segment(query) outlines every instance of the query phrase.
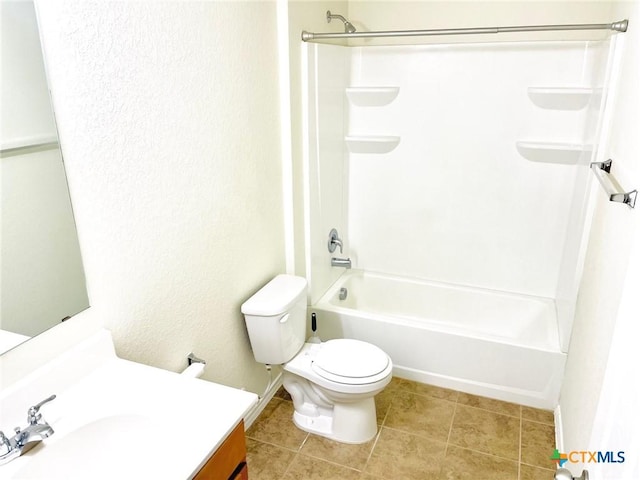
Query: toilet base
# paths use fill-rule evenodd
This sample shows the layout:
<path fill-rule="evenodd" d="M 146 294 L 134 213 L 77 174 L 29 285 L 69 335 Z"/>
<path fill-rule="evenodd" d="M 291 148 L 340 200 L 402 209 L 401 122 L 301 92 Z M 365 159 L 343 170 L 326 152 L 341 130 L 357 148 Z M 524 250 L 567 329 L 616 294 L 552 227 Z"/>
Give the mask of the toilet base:
<path fill-rule="evenodd" d="M 375 437 L 377 430 L 375 403 L 372 396 L 352 403 L 334 404 L 331 415 L 320 414 L 316 415 L 306 415 L 294 410 L 293 420 L 297 427 L 305 431 L 331 439 L 342 443 L 355 444 L 365 443 Z"/>

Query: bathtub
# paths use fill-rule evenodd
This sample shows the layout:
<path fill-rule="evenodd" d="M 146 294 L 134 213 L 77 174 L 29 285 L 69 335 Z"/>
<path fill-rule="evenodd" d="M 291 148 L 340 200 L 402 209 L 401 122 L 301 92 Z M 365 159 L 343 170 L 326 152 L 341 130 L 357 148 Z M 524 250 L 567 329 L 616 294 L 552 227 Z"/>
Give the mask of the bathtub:
<path fill-rule="evenodd" d="M 539 408 L 552 409 L 557 405 L 567 355 L 560 351 L 555 303 L 552 299 L 418 280 L 383 274 L 352 270 L 341 276 L 309 311 L 317 314 L 318 333 L 323 340 L 334 338 L 353 338 L 373 343 L 387 352 L 394 362 L 394 374 L 403 378 Z M 340 288 L 347 288 L 347 299 L 339 300 Z"/>

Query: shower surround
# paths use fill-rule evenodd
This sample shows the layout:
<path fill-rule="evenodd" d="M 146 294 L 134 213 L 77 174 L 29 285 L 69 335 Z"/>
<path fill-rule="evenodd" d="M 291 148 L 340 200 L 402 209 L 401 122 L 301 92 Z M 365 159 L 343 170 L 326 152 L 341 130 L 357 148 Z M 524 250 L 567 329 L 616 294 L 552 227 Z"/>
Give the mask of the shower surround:
<path fill-rule="evenodd" d="M 589 223 L 590 161 L 598 159 L 597 148 L 611 46 L 608 41 L 528 42 L 354 47 L 308 44 L 303 49 L 303 90 L 305 98 L 306 231 L 307 275 L 310 286 L 310 310 L 318 312 L 318 332 L 325 338 L 343 336 L 372 341 L 391 354 L 400 376 L 549 409 L 556 405 L 568 346 Z M 345 269 L 332 268 L 326 247 L 328 231 L 335 227 L 339 231 L 356 271 L 339 280 Z M 333 296 L 340 285 L 353 288 L 351 304 L 342 303 Z M 483 312 L 457 304 L 482 305 Z M 504 298 L 519 298 L 519 302 L 504 303 Z M 538 316 L 528 314 L 543 304 Z M 443 340 L 443 331 L 453 335 Z M 512 369 L 519 364 L 521 375 Z"/>

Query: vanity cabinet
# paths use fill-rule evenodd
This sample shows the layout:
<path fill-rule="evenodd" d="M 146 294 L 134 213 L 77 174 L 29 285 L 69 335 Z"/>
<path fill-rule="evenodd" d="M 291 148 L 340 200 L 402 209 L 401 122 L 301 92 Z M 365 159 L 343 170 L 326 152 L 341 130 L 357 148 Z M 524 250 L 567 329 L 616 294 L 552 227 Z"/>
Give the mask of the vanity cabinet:
<path fill-rule="evenodd" d="M 240 422 L 197 474 L 195 475 L 194 480 L 248 480 L 248 472 L 246 462 L 246 445 L 244 429 L 244 421 Z"/>

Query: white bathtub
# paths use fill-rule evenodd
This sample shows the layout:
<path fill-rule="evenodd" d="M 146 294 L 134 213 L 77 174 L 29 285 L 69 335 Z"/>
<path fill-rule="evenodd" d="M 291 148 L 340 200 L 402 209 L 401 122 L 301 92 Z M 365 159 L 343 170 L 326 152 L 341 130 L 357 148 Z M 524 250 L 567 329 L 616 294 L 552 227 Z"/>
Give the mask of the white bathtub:
<path fill-rule="evenodd" d="M 332 338 L 355 338 L 378 345 L 390 355 L 394 363 L 394 374 L 404 378 L 540 408 L 553 409 L 557 403 L 567 355 L 560 351 L 555 304 L 552 299 L 458 286 L 353 270 L 345 273 L 309 311 L 317 314 L 319 335 L 324 340 Z M 345 300 L 338 299 L 340 288 L 347 288 L 348 294 Z"/>

